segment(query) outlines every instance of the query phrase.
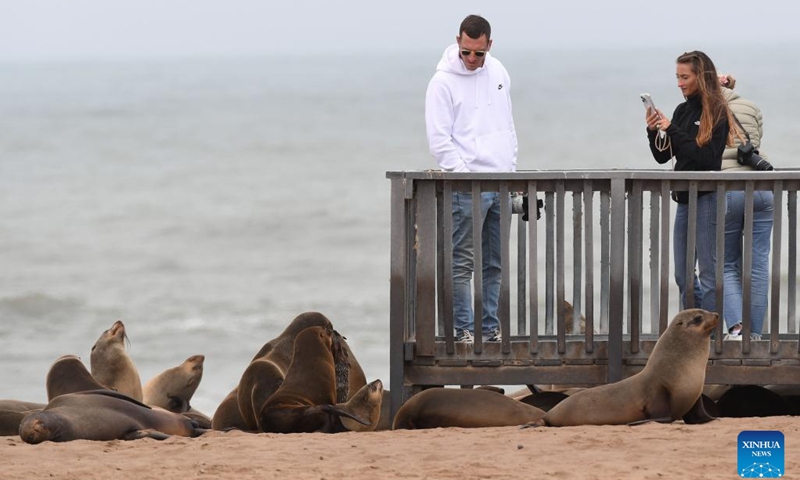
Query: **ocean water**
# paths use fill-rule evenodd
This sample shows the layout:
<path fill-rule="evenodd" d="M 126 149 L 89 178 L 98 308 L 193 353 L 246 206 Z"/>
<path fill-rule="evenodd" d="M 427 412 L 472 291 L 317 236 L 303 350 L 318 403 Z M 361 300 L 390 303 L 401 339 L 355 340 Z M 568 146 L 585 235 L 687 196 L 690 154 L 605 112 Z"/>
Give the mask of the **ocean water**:
<path fill-rule="evenodd" d="M 63 354 L 78 354 L 88 366 L 91 345 L 118 318 L 125 323 L 130 339 L 130 353 L 144 381 L 196 354 L 206 355 L 204 376 L 192 404 L 209 415 L 237 381 L 253 354 L 302 311 L 321 310 L 347 338 L 369 379 L 381 378 L 389 388 L 389 184 L 386 171 L 436 168 L 426 145 L 423 116 L 425 88 L 444 47 L 411 54 L 284 57 L 198 58 L 0 64 L 0 397 L 45 402 L 45 377 L 52 362 Z M 640 94 L 646 90 L 666 113 L 682 100 L 674 80 L 674 57 L 694 46 L 663 50 L 504 50 L 497 45 L 493 52 L 511 72 L 514 113 L 520 144 L 519 169 L 659 168 L 647 151 Z M 764 150 L 776 167 L 798 166 L 793 142 L 800 132 L 793 113 L 799 103 L 800 67 L 786 58 L 797 58 L 797 47 L 773 46 L 746 51 L 732 47 L 707 49 L 721 71 L 738 76 L 738 91 L 759 104 L 765 116 Z"/>

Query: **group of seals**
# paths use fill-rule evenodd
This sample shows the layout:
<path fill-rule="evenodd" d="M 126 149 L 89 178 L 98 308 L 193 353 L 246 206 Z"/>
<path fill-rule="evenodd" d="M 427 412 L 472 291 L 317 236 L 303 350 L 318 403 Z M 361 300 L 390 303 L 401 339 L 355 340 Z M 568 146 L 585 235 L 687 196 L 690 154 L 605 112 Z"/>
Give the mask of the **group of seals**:
<path fill-rule="evenodd" d="M 335 331 L 329 319 L 319 312 L 305 312 L 295 317 L 279 336 L 265 344 L 255 355 L 243 373 L 237 386 L 221 402 L 213 416 L 211 426 L 216 430 L 237 429 L 252 432 L 272 432 L 327 431 L 375 429 L 382 405 L 383 387 L 380 381 L 367 384 L 365 375 L 345 339 Z M 289 410 L 301 418 L 296 421 L 290 419 Z"/>
<path fill-rule="evenodd" d="M 688 423 L 705 423 L 717 416 L 740 416 L 736 410 L 754 413 L 771 398 L 781 396 L 760 387 L 731 388 L 716 402 L 702 393 L 711 335 L 720 320 L 717 314 L 696 308 L 678 313 L 658 340 L 642 372 L 612 384 L 583 389 L 571 394 L 536 391 L 520 397 L 506 396 L 502 389 L 482 388 L 473 389 L 431 388 L 416 394 L 401 407 L 390 426 L 395 430 L 445 427 L 538 426 L 633 424 L 649 421 L 666 422 L 682 419 Z M 203 355 L 196 355 L 153 378 L 142 388 L 138 374 L 123 345 L 127 337 L 122 322 L 117 322 L 102 334 L 92 349 L 90 373 L 76 355 L 64 355 L 55 361 L 46 377 L 48 404 L 0 400 L 0 434 L 7 434 L 15 427 L 25 442 L 151 438 L 163 439 L 169 435 L 196 436 L 204 431 L 199 412 L 193 412 L 189 403 L 202 377 Z M 380 379 L 369 383 L 346 342 L 322 313 L 308 311 L 296 317 L 279 336 L 265 344 L 248 365 L 234 390 L 226 397 L 208 423 L 212 428 L 281 433 L 306 432 L 370 431 L 382 424 L 388 429 L 384 399 L 387 394 Z M 774 402 L 767 414 L 792 414 L 794 410 Z"/>
<path fill-rule="evenodd" d="M 216 430 L 224 430 L 237 429 L 247 431 L 257 431 L 256 412 L 277 389 L 283 381 L 284 376 L 291 362 L 296 336 L 306 328 L 317 326 L 326 327 L 332 326 L 330 320 L 319 312 L 305 312 L 294 318 L 279 336 L 265 343 L 255 355 L 241 377 L 238 384 L 223 400 L 218 406 L 212 418 L 212 428 Z"/>
<path fill-rule="evenodd" d="M 369 423 L 337 405 L 337 391 L 334 332 L 331 327 L 308 327 L 300 332 L 295 339 L 292 360 L 283 382 L 274 394 L 270 396 L 260 410 L 258 417 L 258 425 L 261 431 L 277 433 L 333 432 L 337 416 L 345 416 L 364 424 Z"/>
<path fill-rule="evenodd" d="M 11 401 L 0 401 L 0 435 L 19 434 L 26 442 L 35 443 L 47 440 L 62 441 L 77 439 L 127 439 L 144 437 L 165 438 L 169 435 L 195 436 L 210 426 L 210 418 L 190 408 L 189 402 L 202 376 L 203 355 L 190 356 L 181 366 L 166 370 L 148 383 L 143 391 L 138 371 L 124 348 L 127 337 L 124 324 L 117 320 L 110 328 L 102 333 L 91 349 L 91 372 L 77 355 L 64 355 L 55 360 L 48 371 L 45 382 L 48 404 Z"/>
<path fill-rule="evenodd" d="M 89 371 L 77 355 L 63 355 L 52 364 L 46 378 L 47 404 L 0 399 L 0 435 L 18 434 L 28 443 L 46 441 L 131 439 L 146 437 L 162 439 L 170 435 L 195 436 L 212 426 L 212 420 L 191 407 L 190 402 L 202 378 L 205 356 L 191 355 L 182 364 L 164 371 L 142 386 L 137 368 L 125 349 L 128 338 L 124 323 L 117 321 L 103 332 L 92 347 Z M 252 431 L 321 431 L 325 432 L 374 430 L 380 421 L 384 395 L 382 381 L 376 380 L 367 384 L 365 375 L 345 339 L 334 330 L 330 321 L 319 312 L 306 312 L 296 317 L 279 337 L 266 343 L 251 361 L 237 386 L 219 407 L 213 418 L 227 429 L 232 427 Z"/>

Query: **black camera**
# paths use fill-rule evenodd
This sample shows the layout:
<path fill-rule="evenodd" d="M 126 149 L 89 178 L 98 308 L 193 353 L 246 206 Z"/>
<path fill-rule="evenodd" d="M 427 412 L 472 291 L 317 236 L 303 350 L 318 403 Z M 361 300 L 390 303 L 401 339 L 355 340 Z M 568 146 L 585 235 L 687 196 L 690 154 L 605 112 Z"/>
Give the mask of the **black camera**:
<path fill-rule="evenodd" d="M 749 141 L 748 143 L 744 144 L 738 146 L 738 163 L 743 166 L 748 166 L 758 171 L 769 171 L 773 170 L 773 166 L 759 155 L 757 151 Z"/>
<path fill-rule="evenodd" d="M 519 210 L 511 209 L 515 213 L 522 213 L 522 221 L 529 221 L 529 204 L 528 197 L 529 196 L 525 195 L 521 197 L 521 202 L 515 206 L 512 202 L 513 207 Z M 536 199 L 536 218 L 537 220 L 541 218 L 541 210 L 544 205 L 543 201 L 540 199 Z M 511 200 L 513 201 L 513 195 Z"/>

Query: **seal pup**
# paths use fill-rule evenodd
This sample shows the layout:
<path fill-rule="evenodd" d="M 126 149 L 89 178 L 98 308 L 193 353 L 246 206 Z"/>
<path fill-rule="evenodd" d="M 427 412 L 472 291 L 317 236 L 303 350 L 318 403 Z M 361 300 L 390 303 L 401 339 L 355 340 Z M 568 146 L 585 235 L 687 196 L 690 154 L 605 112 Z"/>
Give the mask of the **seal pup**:
<path fill-rule="evenodd" d="M 336 405 L 341 409 L 348 412 L 353 415 L 368 422 L 366 425 L 360 422 L 344 416 L 340 417 L 342 425 L 346 430 L 359 432 L 376 430 L 381 419 L 383 400 L 383 385 L 381 380 L 378 379 L 365 385 L 350 398 L 346 403 Z"/>
<path fill-rule="evenodd" d="M 123 322 L 117 320 L 110 329 L 103 332 L 91 349 L 90 364 L 91 372 L 95 379 L 107 388 L 117 391 L 142 402 L 143 398 L 141 381 L 137 369 L 125 349 L 126 331 Z"/>
<path fill-rule="evenodd" d="M 98 390 L 64 394 L 53 399 L 42 411 L 30 414 L 23 419 L 19 429 L 19 435 L 27 443 L 36 444 L 46 441 L 62 442 L 81 439 L 88 440 L 129 440 L 143 438 L 165 439 L 172 435 L 194 437 L 202 433 L 188 417 L 159 409 L 154 409 L 120 393 L 107 390 Z"/>
<path fill-rule="evenodd" d="M 180 365 L 166 370 L 150 380 L 143 388 L 143 403 L 170 411 L 174 413 L 180 413 L 194 420 L 200 428 L 212 429 L 212 419 L 190 406 L 190 401 L 199 385 L 203 375 L 204 355 L 193 355 L 188 358 Z"/>
<path fill-rule="evenodd" d="M 175 413 L 182 413 L 190 411 L 190 401 L 199 385 L 202 378 L 205 356 L 201 355 L 194 355 L 189 357 L 178 366 L 165 370 L 147 382 L 143 388 L 143 403 L 152 406 L 156 406 Z"/>
<path fill-rule="evenodd" d="M 107 388 L 95 379 L 78 356 L 74 355 L 63 355 L 54 361 L 49 370 L 46 379 L 46 389 L 48 402 L 60 395 L 91 390 L 102 390 Z"/>
<path fill-rule="evenodd" d="M 337 406 L 336 361 L 333 352 L 340 351 L 334 344 L 334 333 L 332 329 L 316 326 L 304 329 L 295 339 L 292 359 L 283 382 L 276 392 L 268 399 L 261 409 L 258 416 L 258 426 L 261 431 L 276 433 L 333 432 L 335 427 L 334 419 L 338 416 L 347 416 L 366 425 L 370 423 Z"/>
<path fill-rule="evenodd" d="M 477 428 L 481 427 L 516 426 L 541 419 L 546 414 L 543 410 L 521 402 L 505 395 L 486 389 L 437 388 L 427 389 L 413 396 L 397 410 L 392 429 L 424 429 L 446 427 Z"/>
<path fill-rule="evenodd" d="M 718 314 L 700 309 L 688 309 L 678 313 L 658 340 L 643 370 L 619 382 L 585 389 L 571 395 L 551 409 L 543 418 L 529 426 L 621 425 L 648 421 L 669 422 L 683 418 L 688 423 L 703 423 L 713 419 L 703 408 L 702 393 L 710 348 L 710 335 L 719 322 Z"/>

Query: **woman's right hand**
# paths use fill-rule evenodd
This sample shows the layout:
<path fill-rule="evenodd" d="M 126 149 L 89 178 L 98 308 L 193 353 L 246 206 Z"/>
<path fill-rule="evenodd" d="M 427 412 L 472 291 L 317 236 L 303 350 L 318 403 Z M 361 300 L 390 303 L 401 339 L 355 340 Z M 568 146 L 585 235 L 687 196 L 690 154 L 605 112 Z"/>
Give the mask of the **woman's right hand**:
<path fill-rule="evenodd" d="M 649 107 L 646 111 L 646 118 L 647 128 L 652 131 L 656 130 L 658 128 L 657 124 L 660 119 L 659 113 L 656 111 L 652 111 Z"/>

